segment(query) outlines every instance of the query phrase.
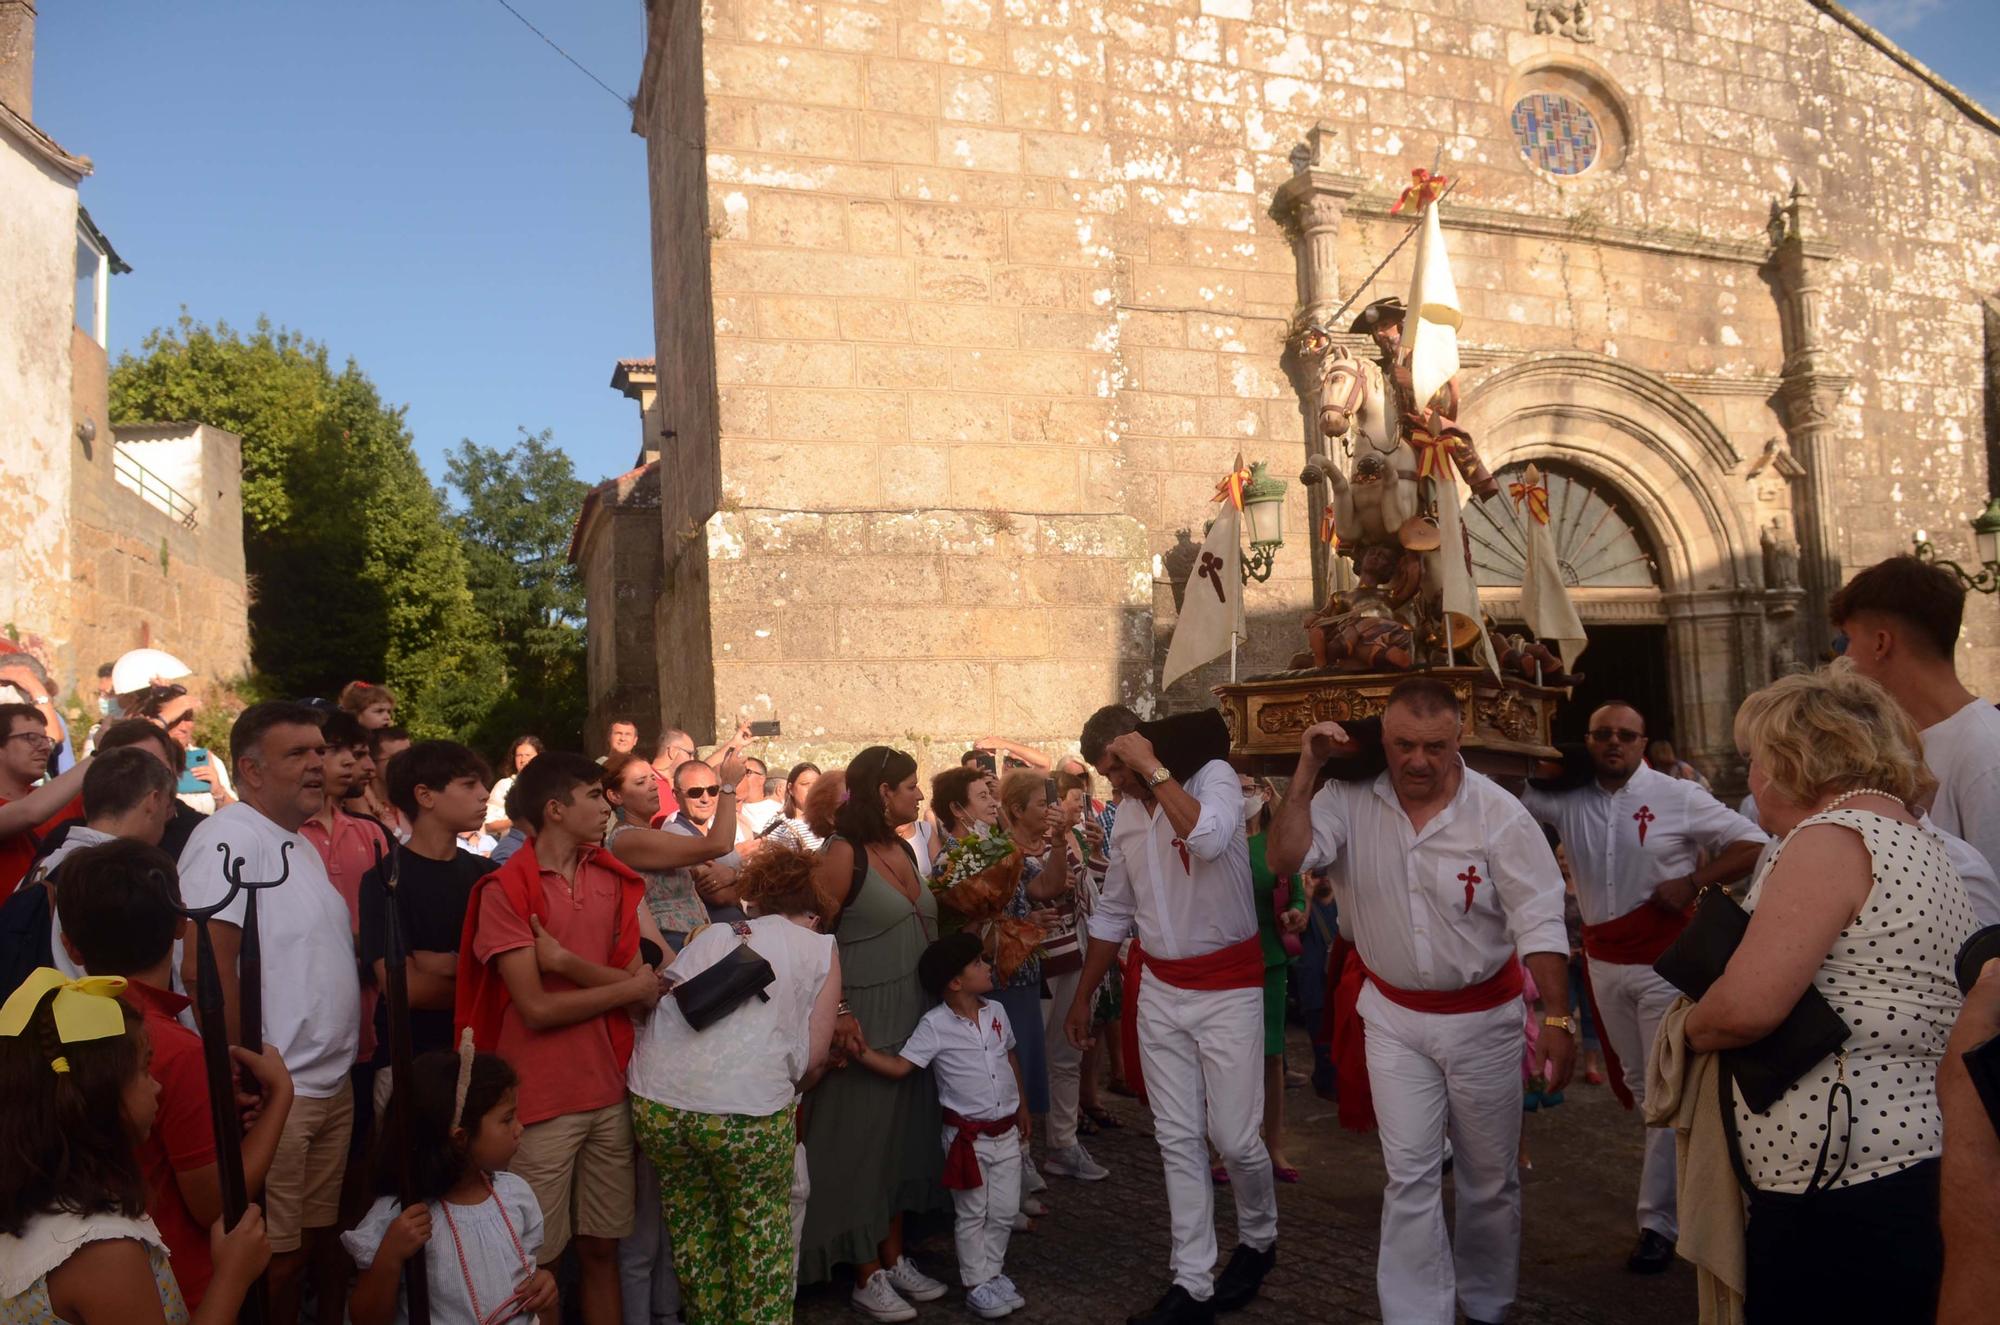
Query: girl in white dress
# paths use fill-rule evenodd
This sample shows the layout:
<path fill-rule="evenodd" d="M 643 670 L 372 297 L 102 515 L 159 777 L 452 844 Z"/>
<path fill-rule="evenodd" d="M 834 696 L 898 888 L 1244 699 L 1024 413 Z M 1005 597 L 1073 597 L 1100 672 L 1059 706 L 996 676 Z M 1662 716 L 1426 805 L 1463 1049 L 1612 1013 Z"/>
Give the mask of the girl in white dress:
<path fill-rule="evenodd" d="M 403 1268 L 419 1248 L 425 1249 L 432 1325 L 555 1325 L 558 1293 L 552 1274 L 535 1266 L 544 1228 L 539 1206 L 528 1182 L 504 1170 L 517 1151 L 523 1128 L 516 1118 L 516 1073 L 499 1055 L 473 1052 L 468 1030 L 457 1054 L 441 1051 L 420 1055 L 413 1065 L 410 1101 L 396 1093 L 377 1154 L 377 1189 L 386 1192 L 341 1242 L 362 1272 L 348 1305 L 352 1325 L 399 1325 L 408 1319 Z M 423 1202 L 404 1209 L 396 1197 L 406 1152 L 412 1186 Z M 407 1112 L 407 1151 L 401 1144 L 397 1114 L 413 1101 Z"/>
<path fill-rule="evenodd" d="M 148 1189 L 136 1150 L 157 1116 L 160 1088 L 149 1074 L 151 1051 L 140 1014 L 117 998 L 127 982 L 118 976 L 70 979 L 52 967 L 36 970 L 0 1007 L 0 1325 L 221 1325 L 235 1321 L 247 1291 L 271 1257 L 260 1211 L 253 1204 L 229 1234 L 214 1226 L 214 1274 L 199 1309 L 188 1312 L 171 1269 L 164 1242 L 146 1211 Z"/>

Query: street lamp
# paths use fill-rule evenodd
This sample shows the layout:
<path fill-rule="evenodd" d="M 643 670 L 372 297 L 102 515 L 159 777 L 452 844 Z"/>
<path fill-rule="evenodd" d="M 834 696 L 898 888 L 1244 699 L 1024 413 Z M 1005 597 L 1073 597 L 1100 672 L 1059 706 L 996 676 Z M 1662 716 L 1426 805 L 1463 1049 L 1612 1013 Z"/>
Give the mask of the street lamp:
<path fill-rule="evenodd" d="M 1994 496 L 1984 511 L 1970 523 L 1975 539 L 1975 548 L 1982 569 L 1977 573 L 1969 573 L 1956 562 L 1939 557 L 1921 529 L 1917 532 L 1913 553 L 1919 561 L 1939 566 L 1951 572 L 1967 590 L 1990 594 L 2000 591 L 2000 496 Z"/>
<path fill-rule="evenodd" d="M 1269 475 L 1264 461 L 1251 464 L 1251 476 L 1243 489 L 1243 510 L 1247 521 L 1251 552 L 1240 564 L 1244 581 L 1267 582 L 1273 570 L 1276 552 L 1283 546 L 1283 508 L 1286 483 Z"/>

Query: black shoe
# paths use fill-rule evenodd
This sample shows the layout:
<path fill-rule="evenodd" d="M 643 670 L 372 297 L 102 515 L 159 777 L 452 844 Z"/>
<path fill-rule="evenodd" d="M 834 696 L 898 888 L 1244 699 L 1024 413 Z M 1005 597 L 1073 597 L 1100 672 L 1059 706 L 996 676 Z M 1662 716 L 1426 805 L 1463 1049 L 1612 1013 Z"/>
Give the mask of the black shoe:
<path fill-rule="evenodd" d="M 1232 1311 L 1247 1305 L 1256 1295 L 1264 1279 L 1275 1263 L 1277 1254 L 1275 1242 L 1268 1248 L 1260 1252 L 1240 1243 L 1216 1282 L 1213 1303 L 1218 1312 Z"/>
<path fill-rule="evenodd" d="M 1668 1269 L 1674 1257 L 1676 1242 L 1651 1229 L 1642 1230 L 1634 1250 L 1628 1259 L 1626 1267 L 1628 1272 L 1636 1274 L 1658 1274 Z"/>
<path fill-rule="evenodd" d="M 1217 1304 L 1212 1300 L 1197 1301 L 1182 1287 L 1177 1284 L 1170 1287 L 1148 1312 L 1127 1316 L 1126 1325 L 1214 1325 Z"/>

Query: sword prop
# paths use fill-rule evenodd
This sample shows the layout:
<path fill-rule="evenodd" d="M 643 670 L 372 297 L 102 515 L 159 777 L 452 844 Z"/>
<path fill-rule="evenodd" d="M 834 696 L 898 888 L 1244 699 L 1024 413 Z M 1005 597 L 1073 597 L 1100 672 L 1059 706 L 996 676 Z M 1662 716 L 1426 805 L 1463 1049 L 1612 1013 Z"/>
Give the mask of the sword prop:
<path fill-rule="evenodd" d="M 208 922 L 232 904 L 239 894 L 246 892 L 242 947 L 239 954 L 239 1010 L 242 1027 L 257 1027 L 256 1051 L 261 1051 L 261 993 L 259 969 L 251 961 L 255 939 L 255 890 L 282 884 L 289 875 L 288 843 L 281 847 L 281 875 L 267 884 L 242 880 L 242 859 L 231 860 L 227 843 L 218 846 L 224 857 L 225 896 L 214 905 L 200 908 L 176 907 L 183 916 L 194 922 L 196 942 L 196 978 L 194 992 L 211 1106 L 211 1124 L 216 1146 L 218 1175 L 225 1228 L 235 1228 L 248 1206 L 242 1151 L 242 1122 L 236 1107 L 236 1077 L 231 1059 L 222 987 Z M 268 1316 L 267 1283 L 262 1274 L 250 1286 L 238 1315 L 239 1325 L 263 1325 Z M 254 1024 L 249 1019 L 253 1009 L 258 1019 Z"/>
<path fill-rule="evenodd" d="M 1338 321 L 1370 287 L 1374 281 L 1421 229 L 1421 211 L 1416 220 L 1369 274 L 1356 286 L 1355 290 L 1341 306 L 1318 324 L 1330 331 Z M 1435 201 L 1440 203 L 1458 187 L 1459 180 L 1452 180 Z"/>
<path fill-rule="evenodd" d="M 374 872 L 384 889 L 384 970 L 389 1035 L 392 1102 L 385 1125 L 394 1129 L 385 1139 L 397 1155 L 399 1199 L 406 1208 L 415 1198 L 407 1111 L 414 1097 L 410 1019 L 406 964 L 409 952 L 402 931 L 399 890 L 400 856 L 392 830 L 377 817 L 361 813 L 355 816 L 375 825 L 383 836 L 376 848 Z M 426 1249 L 420 1246 L 402 1267 L 408 1325 L 431 1325 Z"/>

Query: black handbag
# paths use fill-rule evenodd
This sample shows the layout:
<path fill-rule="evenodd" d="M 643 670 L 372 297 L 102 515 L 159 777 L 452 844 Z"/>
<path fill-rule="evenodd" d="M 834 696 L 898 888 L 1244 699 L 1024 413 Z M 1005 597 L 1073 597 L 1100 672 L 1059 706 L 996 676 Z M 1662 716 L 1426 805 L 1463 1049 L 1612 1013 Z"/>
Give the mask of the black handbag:
<path fill-rule="evenodd" d="M 1843 1047 L 1850 1033 L 1849 1026 L 1818 989 L 1809 985 L 1795 1006 L 1771 1033 L 1755 1043 L 1722 1052 L 1722 1063 L 1751 1111 L 1763 1114 L 1814 1067 Z M 1698 897 L 1691 922 L 1654 964 L 1654 971 L 1692 999 L 1700 999 L 1723 972 L 1747 930 L 1750 915 L 1719 886 L 1709 886 Z"/>
<path fill-rule="evenodd" d="M 743 942 L 739 942 L 727 955 L 693 977 L 675 984 L 671 991 L 679 1005 L 682 1016 L 693 1030 L 700 1032 L 735 1010 L 753 996 L 763 1001 L 770 1000 L 765 990 L 775 979 L 775 973 L 768 961 Z M 751 930 L 748 923 L 739 921 L 731 927 L 741 940 L 747 940 Z"/>

